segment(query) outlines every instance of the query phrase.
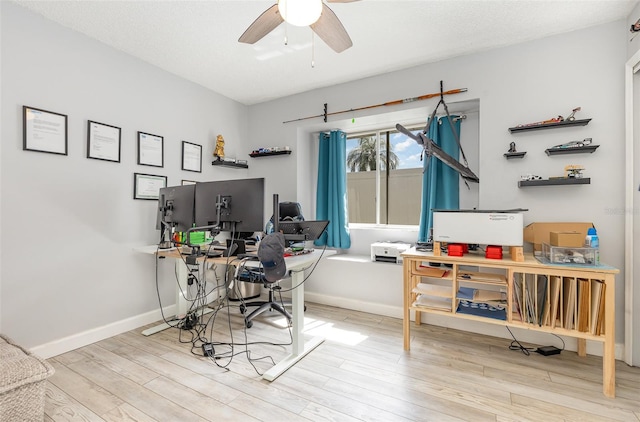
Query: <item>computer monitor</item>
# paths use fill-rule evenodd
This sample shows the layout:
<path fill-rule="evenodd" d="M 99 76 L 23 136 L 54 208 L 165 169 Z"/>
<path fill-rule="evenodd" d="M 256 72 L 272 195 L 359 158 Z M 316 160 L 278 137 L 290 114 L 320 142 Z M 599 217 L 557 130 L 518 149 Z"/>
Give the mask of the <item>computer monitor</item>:
<path fill-rule="evenodd" d="M 219 224 L 220 231 L 243 232 L 251 232 L 262 231 L 264 226 L 264 178 L 256 178 L 252 179 L 245 179 L 205 182 L 195 184 L 195 222 L 198 227 L 209 226 Z"/>
<path fill-rule="evenodd" d="M 180 186 L 176 186 L 160 188 L 159 193 L 156 228 L 158 230 L 165 230 L 162 226 L 162 221 L 167 226 L 175 229 L 175 231 L 184 232 L 193 227 L 195 220 L 194 214 L 195 194 L 195 185 L 184 185 Z"/>
<path fill-rule="evenodd" d="M 286 241 L 294 242 L 316 240 L 322 235 L 329 223 L 329 221 L 325 220 L 310 221 L 280 221 L 278 228 L 284 235 Z"/>

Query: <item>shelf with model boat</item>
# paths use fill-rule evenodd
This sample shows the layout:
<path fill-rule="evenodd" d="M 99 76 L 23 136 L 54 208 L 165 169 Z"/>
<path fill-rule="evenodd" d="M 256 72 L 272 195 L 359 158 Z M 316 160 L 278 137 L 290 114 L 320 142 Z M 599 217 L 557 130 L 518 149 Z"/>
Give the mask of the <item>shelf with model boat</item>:
<path fill-rule="evenodd" d="M 581 110 L 581 106 L 573 109 L 570 115 L 566 118 L 560 115 L 554 118 L 533 123 L 517 125 L 517 126 L 509 128 L 509 133 L 516 133 L 520 132 L 564 127 L 579 126 L 586 126 L 592 119 L 575 119 L 575 113 Z"/>

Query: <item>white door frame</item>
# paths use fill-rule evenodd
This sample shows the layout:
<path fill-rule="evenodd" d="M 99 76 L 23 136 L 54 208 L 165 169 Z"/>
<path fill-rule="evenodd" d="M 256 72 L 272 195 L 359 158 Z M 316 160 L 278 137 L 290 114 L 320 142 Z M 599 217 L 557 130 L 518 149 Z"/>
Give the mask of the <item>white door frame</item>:
<path fill-rule="evenodd" d="M 625 326 L 624 359 L 628 365 L 639 364 L 633 361 L 633 310 L 634 256 L 633 252 L 634 242 L 634 195 L 636 187 L 634 173 L 634 88 L 633 84 L 634 70 L 640 63 L 640 49 L 626 62 L 625 69 L 625 153 L 626 157 L 625 190 L 625 312 Z"/>

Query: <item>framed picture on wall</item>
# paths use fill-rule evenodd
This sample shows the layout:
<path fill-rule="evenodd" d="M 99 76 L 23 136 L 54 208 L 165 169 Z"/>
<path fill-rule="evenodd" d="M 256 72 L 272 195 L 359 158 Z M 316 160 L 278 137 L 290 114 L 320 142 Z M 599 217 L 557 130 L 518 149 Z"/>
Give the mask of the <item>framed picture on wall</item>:
<path fill-rule="evenodd" d="M 159 190 L 162 188 L 167 187 L 167 176 L 153 175 L 148 174 L 134 173 L 134 192 L 133 199 L 152 200 L 157 200 L 159 197 Z"/>
<path fill-rule="evenodd" d="M 23 106 L 23 150 L 52 153 L 53 154 L 67 155 L 68 149 L 68 138 L 67 115 L 26 106 Z"/>
<path fill-rule="evenodd" d="M 121 128 L 93 121 L 88 121 L 87 136 L 87 158 L 116 162 L 120 162 L 121 146 Z"/>
<path fill-rule="evenodd" d="M 184 141 L 182 141 L 182 170 L 197 172 L 202 172 L 202 146 L 200 145 Z"/>
<path fill-rule="evenodd" d="M 163 167 L 164 163 L 163 158 L 164 140 L 162 136 L 142 132 L 138 131 L 138 158 L 137 163 L 140 165 L 144 165 L 158 167 Z"/>

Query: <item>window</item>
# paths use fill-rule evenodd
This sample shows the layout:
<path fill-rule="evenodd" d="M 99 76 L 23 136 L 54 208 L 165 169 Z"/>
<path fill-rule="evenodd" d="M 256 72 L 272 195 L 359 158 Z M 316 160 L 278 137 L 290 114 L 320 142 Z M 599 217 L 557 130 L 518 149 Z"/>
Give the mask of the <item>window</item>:
<path fill-rule="evenodd" d="M 413 140 L 400 133 L 395 128 L 354 134 L 349 134 L 347 138 L 347 191 L 350 223 L 405 225 L 419 225 L 421 204 L 422 168 L 422 147 Z M 416 133 L 423 127 L 409 128 Z"/>

